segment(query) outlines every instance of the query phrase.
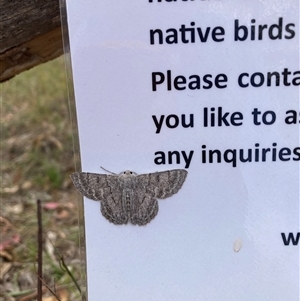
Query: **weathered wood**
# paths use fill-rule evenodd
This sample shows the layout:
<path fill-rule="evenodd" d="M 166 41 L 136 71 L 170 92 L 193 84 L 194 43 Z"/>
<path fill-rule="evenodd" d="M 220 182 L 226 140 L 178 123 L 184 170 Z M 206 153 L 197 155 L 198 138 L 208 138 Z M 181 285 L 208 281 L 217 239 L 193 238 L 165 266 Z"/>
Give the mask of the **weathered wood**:
<path fill-rule="evenodd" d="M 0 0 L 0 82 L 4 81 L 23 71 L 59 56 L 63 53 L 63 48 L 60 17 L 59 0 Z"/>

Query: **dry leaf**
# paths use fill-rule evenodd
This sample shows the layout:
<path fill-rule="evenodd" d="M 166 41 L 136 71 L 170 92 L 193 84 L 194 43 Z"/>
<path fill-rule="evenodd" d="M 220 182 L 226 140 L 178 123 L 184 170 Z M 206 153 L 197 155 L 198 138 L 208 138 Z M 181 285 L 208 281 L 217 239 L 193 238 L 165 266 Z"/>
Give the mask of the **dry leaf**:
<path fill-rule="evenodd" d="M 57 239 L 57 235 L 56 233 L 52 231 L 48 231 L 45 240 L 45 248 L 47 253 L 52 260 L 53 262 L 57 264 L 57 261 L 54 255 L 54 250 L 55 252 L 54 245 Z"/>
<path fill-rule="evenodd" d="M 20 203 L 21 204 L 16 204 L 11 206 L 7 206 L 6 210 L 7 210 L 8 213 L 16 214 L 17 215 L 23 212 L 24 208 L 24 205 Z"/>
<path fill-rule="evenodd" d="M 60 208 L 60 204 L 56 202 L 48 202 L 44 204 L 43 207 L 44 209 L 49 210 L 54 210 L 58 208 L 59 206 Z"/>
<path fill-rule="evenodd" d="M 13 260 L 13 256 L 11 254 L 4 250 L 2 252 L 0 249 L 0 257 L 1 257 L 8 261 L 12 261 Z"/>
<path fill-rule="evenodd" d="M 68 218 L 70 215 L 69 211 L 64 209 L 64 210 L 61 211 L 55 215 L 55 218 L 59 220 Z"/>
<path fill-rule="evenodd" d="M 13 235 L 2 241 L 1 240 L 0 247 L 0 251 L 2 251 L 6 249 L 10 249 L 13 246 L 19 243 L 20 241 L 20 235 L 16 234 Z"/>
<path fill-rule="evenodd" d="M 56 292 L 56 293 L 60 300 L 63 301 L 68 301 L 69 299 L 69 294 L 67 290 L 66 289 L 62 289 Z M 54 296 L 49 296 L 48 297 L 44 297 L 43 296 L 42 301 L 57 301 L 58 299 Z"/>
<path fill-rule="evenodd" d="M 22 184 L 21 188 L 24 190 L 27 190 L 31 188 L 32 187 L 32 183 L 30 181 L 26 181 Z"/>
<path fill-rule="evenodd" d="M 12 265 L 12 263 L 6 262 L 2 262 L 2 264 L 0 266 L 0 281 L 2 281 L 4 276 L 10 269 Z"/>
<path fill-rule="evenodd" d="M 16 185 L 12 187 L 7 187 L 3 189 L 3 193 L 12 194 L 16 193 L 19 189 L 19 187 L 20 186 Z"/>

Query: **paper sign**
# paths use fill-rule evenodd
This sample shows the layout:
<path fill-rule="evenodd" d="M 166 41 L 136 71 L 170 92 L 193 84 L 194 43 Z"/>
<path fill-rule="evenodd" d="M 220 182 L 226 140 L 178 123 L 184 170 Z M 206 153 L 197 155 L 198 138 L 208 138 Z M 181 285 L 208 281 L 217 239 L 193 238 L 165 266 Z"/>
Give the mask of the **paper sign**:
<path fill-rule="evenodd" d="M 94 0 L 86 1 L 67 1 L 69 32 L 79 132 L 82 171 L 105 174 L 100 165 L 116 174 L 128 170 L 141 174 L 184 168 L 189 173 L 181 189 L 165 200 L 158 199 L 159 209 L 157 216 L 143 227 L 131 224 L 116 225 L 108 221 L 100 212 L 100 202 L 84 198 L 87 261 L 88 295 L 90 300 L 179 300 L 192 301 L 197 300 L 222 301 L 243 300 L 299 301 L 299 167 L 300 155 L 299 132 L 299 87 L 300 83 L 299 54 L 299 1 L 266 0 L 226 1 L 208 0 Z"/>

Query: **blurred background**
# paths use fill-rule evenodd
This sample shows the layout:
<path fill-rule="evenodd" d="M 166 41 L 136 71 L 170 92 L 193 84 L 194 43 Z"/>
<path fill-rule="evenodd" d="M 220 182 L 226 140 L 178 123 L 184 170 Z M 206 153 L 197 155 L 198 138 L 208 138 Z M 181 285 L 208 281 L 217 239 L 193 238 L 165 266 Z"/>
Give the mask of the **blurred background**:
<path fill-rule="evenodd" d="M 59 58 L 24 72 L 1 84 L 0 92 L 1 102 L 1 167 L 0 234 L 0 300 L 16 300 L 21 301 L 36 300 L 37 266 L 37 250 L 38 246 L 37 237 L 37 199 L 42 201 L 43 245 L 43 269 L 44 291 L 43 300 L 47 301 L 58 300 L 81 300 L 76 283 L 83 289 L 84 267 L 83 253 L 79 248 L 83 249 L 82 232 L 83 226 L 79 220 L 78 213 L 81 201 L 69 177 L 79 162 L 78 153 L 74 154 L 74 144 L 73 133 L 70 115 L 70 103 L 68 97 L 67 81 L 64 57 Z M 55 291 L 56 297 L 50 293 L 46 286 Z"/>

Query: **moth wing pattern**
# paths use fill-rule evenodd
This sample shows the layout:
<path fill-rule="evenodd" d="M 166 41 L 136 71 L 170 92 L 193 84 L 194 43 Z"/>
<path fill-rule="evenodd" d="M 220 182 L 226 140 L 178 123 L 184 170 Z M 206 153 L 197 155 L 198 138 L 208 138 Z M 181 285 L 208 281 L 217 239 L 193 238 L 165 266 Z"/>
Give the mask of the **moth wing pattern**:
<path fill-rule="evenodd" d="M 131 221 L 133 224 L 144 225 L 148 223 L 157 215 L 158 211 L 158 202 L 155 198 L 163 199 L 169 197 L 177 192 L 182 186 L 184 182 L 187 175 L 187 171 L 180 169 L 175 170 L 167 171 L 146 174 L 142 174 L 137 176 L 137 182 L 136 189 L 134 197 L 134 202 L 133 211 L 131 217 Z"/>
<path fill-rule="evenodd" d="M 122 209 L 122 194 L 118 187 L 118 175 L 110 175 L 93 173 L 81 172 L 75 172 L 71 174 L 71 178 L 75 186 L 81 194 L 85 196 L 90 199 L 97 201 L 101 201 L 101 211 L 104 217 L 110 221 L 116 224 L 122 224 L 127 223 L 128 217 L 124 213 Z"/>
<path fill-rule="evenodd" d="M 176 169 L 172 170 L 147 174 L 143 174 L 138 176 L 139 183 L 141 183 L 140 186 L 144 186 L 146 189 L 146 193 L 151 195 L 156 198 L 163 199 L 171 196 L 177 193 L 182 186 L 185 180 L 187 175 L 187 171 L 183 169 Z"/>
<path fill-rule="evenodd" d="M 102 174 L 89 173 L 81 172 L 75 172 L 71 174 L 71 178 L 74 184 L 80 193 L 90 199 L 95 200 L 103 200 L 105 196 L 107 193 L 108 186 L 107 179 L 108 175 Z"/>
<path fill-rule="evenodd" d="M 139 226 L 144 225 L 148 223 L 153 219 L 154 219 L 158 212 L 158 202 L 155 197 L 154 197 L 150 194 L 148 194 L 145 187 L 139 186 L 137 184 L 137 187 L 135 191 L 133 199 L 133 203 L 131 215 L 131 222 L 134 224 L 141 225 Z"/>

